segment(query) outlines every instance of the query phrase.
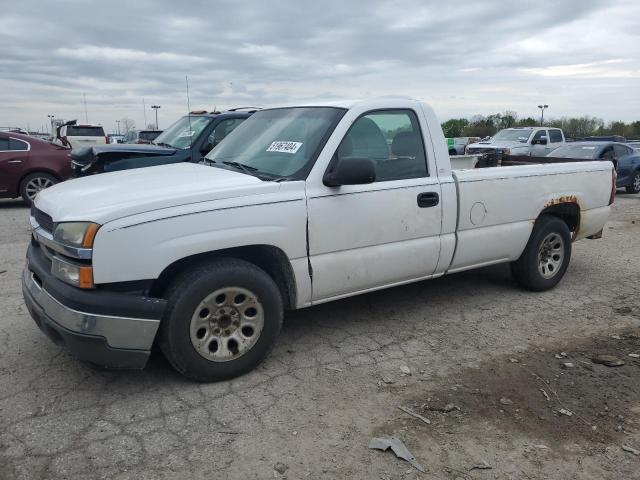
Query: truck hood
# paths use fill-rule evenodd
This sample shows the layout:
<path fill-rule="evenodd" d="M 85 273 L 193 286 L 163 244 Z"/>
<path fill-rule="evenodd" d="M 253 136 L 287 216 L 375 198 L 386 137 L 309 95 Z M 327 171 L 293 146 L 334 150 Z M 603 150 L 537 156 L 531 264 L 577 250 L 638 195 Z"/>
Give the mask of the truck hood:
<path fill-rule="evenodd" d="M 72 152 L 72 156 L 82 157 L 85 149 L 91 149 L 92 154 L 95 156 L 106 154 L 116 156 L 119 154 L 135 154 L 138 156 L 151 156 L 172 155 L 176 152 L 175 148 L 166 147 L 149 144 L 111 144 L 107 145 L 99 145 L 76 148 Z"/>
<path fill-rule="evenodd" d="M 513 149 L 514 148 L 526 148 L 529 146 L 527 143 L 523 143 L 519 141 L 489 141 L 485 142 L 479 142 L 468 145 L 468 148 L 492 148 L 496 149 L 507 148 Z"/>
<path fill-rule="evenodd" d="M 275 192 L 279 189 L 279 183 L 260 180 L 253 176 L 225 169 L 185 162 L 102 174 L 80 178 L 60 183 L 40 192 L 34 202 L 35 207 L 50 215 L 54 222 L 73 221 L 90 221 L 103 224 L 116 219 L 149 211 L 193 203 Z"/>

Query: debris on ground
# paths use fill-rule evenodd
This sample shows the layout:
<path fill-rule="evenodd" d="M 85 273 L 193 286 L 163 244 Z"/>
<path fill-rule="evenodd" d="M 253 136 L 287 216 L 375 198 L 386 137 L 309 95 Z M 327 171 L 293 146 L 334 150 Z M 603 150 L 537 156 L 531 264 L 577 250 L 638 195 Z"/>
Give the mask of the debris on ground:
<path fill-rule="evenodd" d="M 619 335 L 615 334 L 610 336 L 612 337 L 611 338 L 616 340 L 620 340 L 622 338 Z"/>
<path fill-rule="evenodd" d="M 549 400 L 550 402 L 550 397 L 544 389 L 540 389 L 540 390 L 548 402 Z"/>
<path fill-rule="evenodd" d="M 613 309 L 616 313 L 624 315 L 632 313 L 632 308 L 628 306 L 623 306 L 619 307 Z"/>
<path fill-rule="evenodd" d="M 410 463 L 415 468 L 421 472 L 426 472 L 425 468 L 420 464 L 400 439 L 393 437 L 384 437 L 380 438 L 373 438 L 370 442 L 368 448 L 371 449 L 376 449 L 384 451 L 390 448 L 398 458 L 402 459 Z"/>
<path fill-rule="evenodd" d="M 386 384 L 394 384 L 395 382 L 395 380 L 390 377 L 386 376 L 382 376 L 381 379 L 382 382 Z"/>
<path fill-rule="evenodd" d="M 343 370 L 339 368 L 336 367 L 326 366 L 325 369 L 328 370 L 339 372 L 343 372 Z"/>
<path fill-rule="evenodd" d="M 508 360 L 512 363 L 519 363 L 519 360 L 516 358 L 511 358 Z"/>
<path fill-rule="evenodd" d="M 575 364 L 571 362 L 565 362 L 561 364 L 562 368 L 568 369 L 576 367 L 575 366 Z"/>
<path fill-rule="evenodd" d="M 0 274 L 3 274 L 7 272 L 7 270 L 0 270 Z"/>
<path fill-rule="evenodd" d="M 427 418 L 419 414 L 414 412 L 408 408 L 401 406 L 398 407 L 398 408 L 409 415 L 410 415 L 422 421 L 427 424 L 431 424 L 431 421 Z"/>
<path fill-rule="evenodd" d="M 627 355 L 630 357 L 633 358 L 640 358 L 640 354 L 636 353 L 631 353 Z"/>
<path fill-rule="evenodd" d="M 570 411 L 564 408 L 563 408 L 559 410 L 558 409 L 558 413 L 563 414 L 561 415 L 569 416 L 569 417 L 573 415 L 574 414 Z"/>
<path fill-rule="evenodd" d="M 411 370 L 408 366 L 404 365 L 402 365 L 401 367 L 400 365 L 400 370 L 403 374 L 407 375 L 411 375 Z"/>
<path fill-rule="evenodd" d="M 512 405 L 513 403 L 514 402 L 510 399 L 506 397 L 502 397 L 501 399 L 500 397 L 500 403 L 504 405 Z"/>
<path fill-rule="evenodd" d="M 288 465 L 285 464 L 281 462 L 277 462 L 274 466 L 273 468 L 274 470 L 275 471 L 281 475 L 284 475 L 287 469 L 288 469 Z"/>
<path fill-rule="evenodd" d="M 627 445 L 622 445 L 621 449 L 622 448 L 625 451 L 633 454 L 637 456 L 640 456 L 640 450 L 634 448 Z"/>
<path fill-rule="evenodd" d="M 485 470 L 494 468 L 490 465 L 484 460 L 481 461 L 483 462 L 474 465 L 469 468 L 469 471 L 471 471 L 476 469 Z"/>
<path fill-rule="evenodd" d="M 623 360 L 613 355 L 603 354 L 597 354 L 592 357 L 592 361 L 597 364 L 601 364 L 610 367 L 615 367 L 624 365 L 625 363 Z"/>

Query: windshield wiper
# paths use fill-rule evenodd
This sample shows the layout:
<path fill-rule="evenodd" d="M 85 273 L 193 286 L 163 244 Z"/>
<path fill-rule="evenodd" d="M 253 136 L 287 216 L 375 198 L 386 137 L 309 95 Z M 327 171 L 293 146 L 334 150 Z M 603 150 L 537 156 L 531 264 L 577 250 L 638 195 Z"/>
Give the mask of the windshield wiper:
<path fill-rule="evenodd" d="M 233 161 L 222 161 L 223 164 L 231 166 L 236 168 L 242 171 L 247 174 L 255 176 L 255 173 L 259 171 L 257 168 Z"/>

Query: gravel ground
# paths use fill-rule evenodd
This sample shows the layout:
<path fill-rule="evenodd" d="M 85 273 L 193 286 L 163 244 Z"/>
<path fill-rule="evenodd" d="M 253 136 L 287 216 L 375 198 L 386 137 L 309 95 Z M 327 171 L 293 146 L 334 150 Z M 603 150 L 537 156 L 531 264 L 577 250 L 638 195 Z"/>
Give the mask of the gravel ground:
<path fill-rule="evenodd" d="M 51 343 L 37 328 L 23 305 L 19 281 L 29 236 L 27 209 L 17 200 L 0 203 L 0 479 L 136 479 L 229 478 L 488 479 L 577 478 L 600 479 L 640 478 L 640 457 L 622 449 L 622 444 L 640 450 L 640 361 L 627 353 L 640 353 L 640 196 L 619 194 L 603 240 L 578 242 L 565 280 L 553 291 L 535 294 L 516 289 L 505 266 L 489 268 L 357 297 L 287 314 L 281 338 L 267 360 L 255 371 L 234 381 L 212 384 L 194 384 L 177 375 L 158 354 L 144 371 L 125 372 L 99 371 L 79 362 Z M 402 439 L 426 470 L 423 474 L 389 452 L 367 449 L 371 437 L 394 436 Z M 597 353 L 615 354 L 626 363 L 613 369 L 590 361 Z M 398 409 L 402 406 L 429 419 L 430 425 Z"/>

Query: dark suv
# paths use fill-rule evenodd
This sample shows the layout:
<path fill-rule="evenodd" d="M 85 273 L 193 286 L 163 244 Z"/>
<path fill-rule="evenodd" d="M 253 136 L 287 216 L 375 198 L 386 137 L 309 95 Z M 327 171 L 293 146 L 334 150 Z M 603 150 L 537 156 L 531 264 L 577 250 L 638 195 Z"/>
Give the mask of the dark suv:
<path fill-rule="evenodd" d="M 240 124 L 254 113 L 256 109 L 234 109 L 223 112 L 215 112 L 197 111 L 183 117 L 166 129 L 150 144 L 115 144 L 85 147 L 72 150 L 71 154 L 73 175 L 77 177 L 100 173 L 189 161 L 198 162 Z"/>

